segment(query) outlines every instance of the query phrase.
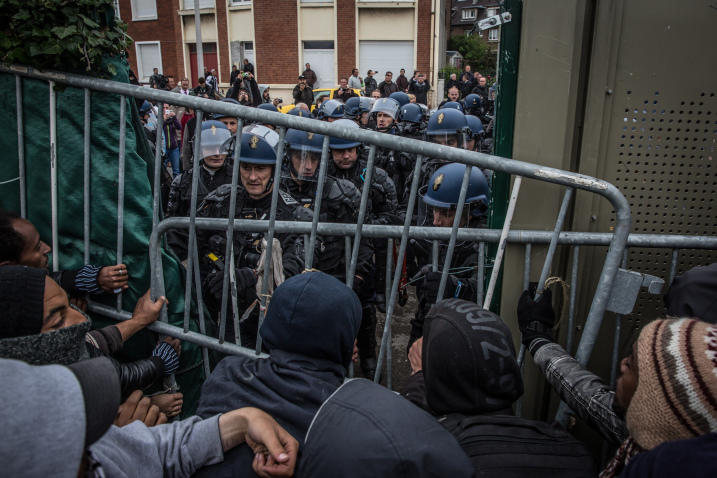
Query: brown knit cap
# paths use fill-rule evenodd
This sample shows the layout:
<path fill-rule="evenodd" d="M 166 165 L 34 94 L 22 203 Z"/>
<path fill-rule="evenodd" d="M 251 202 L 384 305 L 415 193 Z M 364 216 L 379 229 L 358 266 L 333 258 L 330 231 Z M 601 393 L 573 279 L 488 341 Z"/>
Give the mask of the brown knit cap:
<path fill-rule="evenodd" d="M 649 450 L 664 442 L 689 438 L 717 431 L 717 326 L 694 319 L 666 319 L 653 321 L 643 329 L 637 341 L 638 385 L 627 411 L 626 420 L 630 434 L 642 448 Z"/>

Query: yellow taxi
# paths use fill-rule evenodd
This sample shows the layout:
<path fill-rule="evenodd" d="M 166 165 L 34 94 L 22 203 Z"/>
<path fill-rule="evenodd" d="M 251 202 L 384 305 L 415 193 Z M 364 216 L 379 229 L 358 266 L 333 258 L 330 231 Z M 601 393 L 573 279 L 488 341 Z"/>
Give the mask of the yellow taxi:
<path fill-rule="evenodd" d="M 313 90 L 313 102 L 310 106 L 312 113 L 315 109 L 316 100 L 320 97 L 327 94 L 330 100 L 334 95 L 339 88 L 339 86 L 337 86 L 333 88 L 325 88 L 317 89 Z M 279 110 L 282 113 L 287 113 L 296 106 L 293 102 L 292 104 L 285 105 L 280 107 Z M 361 96 L 365 96 L 362 90 L 353 88 L 353 90 L 357 95 Z"/>

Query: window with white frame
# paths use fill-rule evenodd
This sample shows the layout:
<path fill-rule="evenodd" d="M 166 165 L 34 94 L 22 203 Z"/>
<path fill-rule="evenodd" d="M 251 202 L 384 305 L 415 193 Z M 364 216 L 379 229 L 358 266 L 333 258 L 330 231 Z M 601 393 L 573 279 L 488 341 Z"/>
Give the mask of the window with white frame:
<path fill-rule="evenodd" d="M 199 0 L 199 8 L 202 9 L 211 8 L 215 8 L 215 0 Z M 183 5 L 185 10 L 194 10 L 195 1 L 193 0 L 183 0 Z"/>
<path fill-rule="evenodd" d="M 251 5 L 251 0 L 231 0 L 230 5 L 233 6 Z"/>
<path fill-rule="evenodd" d="M 477 9 L 464 9 L 462 12 L 462 19 L 465 20 L 474 20 L 476 19 L 476 15 Z"/>
<path fill-rule="evenodd" d="M 153 73 L 153 68 L 158 68 L 160 74 L 163 72 L 162 63 L 160 42 L 156 41 L 157 42 L 137 42 L 134 44 L 138 70 L 137 75 L 138 80 L 142 83 L 148 83 L 150 77 Z"/>
<path fill-rule="evenodd" d="M 131 0 L 132 18 L 133 21 L 151 20 L 155 20 L 158 18 L 157 13 L 157 9 L 156 0 Z"/>
<path fill-rule="evenodd" d="M 499 14 L 499 8 L 495 7 L 492 7 L 487 9 L 486 17 L 490 17 L 495 16 Z"/>
<path fill-rule="evenodd" d="M 488 41 L 498 41 L 499 39 L 499 28 L 493 28 L 488 31 Z"/>

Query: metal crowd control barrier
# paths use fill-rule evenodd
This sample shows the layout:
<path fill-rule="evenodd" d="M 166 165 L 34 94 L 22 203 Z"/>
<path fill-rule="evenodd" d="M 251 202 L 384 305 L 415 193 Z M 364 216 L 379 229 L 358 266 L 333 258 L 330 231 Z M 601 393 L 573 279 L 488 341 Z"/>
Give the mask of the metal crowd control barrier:
<path fill-rule="evenodd" d="M 195 109 L 200 121 L 203 113 L 209 111 L 239 118 L 238 138 L 236 156 L 239 156 L 241 128 L 244 121 L 275 124 L 282 140 L 287 127 L 325 135 L 315 209 L 319 211 L 329 155 L 328 136 L 336 136 L 370 145 L 368 175 L 370 180 L 376 147 L 386 147 L 412 153 L 417 157 L 408 207 L 411 212 L 416 200 L 419 174 L 424 158 L 432 157 L 465 164 L 466 170 L 458 210 L 463 208 L 471 167 L 479 167 L 565 186 L 567 190 L 554 231 L 510 231 L 507 242 L 527 244 L 524 282 L 528 285 L 531 244 L 551 244 L 541 278 L 547 277 L 556 245 L 572 245 L 575 250 L 571 280 L 574 286 L 577 279 L 579 246 L 609 246 L 576 355 L 581 364 L 586 364 L 593 348 L 604 314 L 611 301 L 613 285 L 619 277 L 619 271 L 627 246 L 670 248 L 674 250 L 670 280 L 674 277 L 678 248 L 717 248 L 717 238 L 635 235 L 628 237 L 631 221 L 629 203 L 616 187 L 604 181 L 574 173 L 513 160 L 365 130 L 349 129 L 324 122 L 105 80 L 56 72 L 40 72 L 28 67 L 0 66 L 0 72 L 17 75 L 18 120 L 22 119 L 22 94 L 20 76 L 48 81 L 50 85 L 50 124 L 53 132 L 56 124 L 53 85 L 57 83 L 85 89 L 85 126 L 84 135 L 85 212 L 84 217 L 85 261 L 89 260 L 89 191 L 90 91 L 118 94 L 121 100 L 118 169 L 119 182 L 117 230 L 117 262 L 121 262 L 123 239 L 123 220 L 126 99 L 135 98 L 159 101 Z M 189 217 L 160 220 L 161 135 L 158 134 L 154 173 L 153 223 L 149 251 L 151 270 L 151 294 L 153 300 L 165 292 L 160 250 L 161 238 L 171 228 L 189 229 L 184 328 L 168 325 L 166 307 L 162 311 L 160 321 L 149 328 L 161 334 L 170 335 L 203 347 L 205 368 L 208 373 L 207 348 L 230 354 L 261 356 L 261 338 L 253 350 L 223 341 L 229 293 L 236 298 L 235 283 L 228 266 L 224 272 L 224 288 L 218 338 L 207 337 L 201 303 L 202 299 L 196 236 L 196 229 L 225 230 L 227 235 L 226 257 L 232 257 L 233 231 L 265 232 L 267 237 L 266 256 L 270 258 L 274 233 L 296 233 L 308 237 L 306 268 L 312 267 L 317 234 L 345 236 L 347 240 L 347 285 L 352 286 L 359 244 L 362 237 L 378 237 L 401 240 L 396 264 L 403 263 L 409 239 L 434 240 L 433 268 L 438 266 L 438 241 L 449 241 L 446 262 L 449 263 L 457 240 L 479 242 L 478 288 L 476 301 L 482 303 L 486 264 L 484 259 L 485 244 L 498 242 L 501 230 L 462 229 L 458 227 L 459 213 L 452 228 L 412 227 L 410 213 L 402 226 L 380 226 L 365 224 L 368 188 L 363 189 L 358 224 L 322 223 L 316 213 L 312 223 L 275 221 L 279 187 L 274 187 L 269 220 L 235 220 L 239 161 L 234 162 L 229 217 L 225 219 L 204 219 L 196 217 L 196 196 L 198 175 L 193 176 L 191 212 Z M 574 188 L 597 193 L 610 201 L 616 213 L 614 234 L 559 232 Z M 389 363 L 387 382 L 391 385 L 390 364 L 391 358 L 390 335 L 401 270 L 400 266 L 393 269 L 393 252 L 390 246 L 386 293 L 389 297 L 376 377 L 379 381 L 384 360 Z M 53 249 L 57 251 L 56 166 L 65 159 L 57 156 L 52 135 L 52 229 Z M 18 135 L 21 188 L 21 214 L 26 214 L 25 175 L 22 120 L 18 122 Z M 127 320 L 131 315 L 121 309 L 121 297 L 115 309 L 90 301 L 90 310 L 118 320 Z M 190 331 L 190 297 L 193 284 L 200 305 L 198 319 L 200 334 Z M 260 324 L 266 307 L 270 262 L 266 260 L 260 308 Z M 573 286 L 570 299 L 568 350 L 572 351 L 575 291 Z M 283 155 L 283 140 L 276 158 L 274 184 L 279 185 Z M 449 267 L 443 267 L 439 289 L 439 297 L 445 288 Z M 57 268 L 58 256 L 53 254 L 53 268 Z M 195 154 L 193 167 L 198 168 L 199 158 Z M 238 321 L 236 307 L 233 303 L 234 317 Z"/>

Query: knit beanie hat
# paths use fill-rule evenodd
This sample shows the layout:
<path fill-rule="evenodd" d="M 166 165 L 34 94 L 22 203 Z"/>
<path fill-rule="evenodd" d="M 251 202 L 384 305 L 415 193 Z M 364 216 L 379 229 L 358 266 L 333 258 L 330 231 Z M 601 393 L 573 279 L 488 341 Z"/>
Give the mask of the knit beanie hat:
<path fill-rule="evenodd" d="M 0 339 L 30 335 L 39 334 L 42 327 L 45 283 L 47 271 L 43 269 L 31 268 L 24 266 L 2 266 L 0 270 Z"/>
<path fill-rule="evenodd" d="M 650 450 L 664 442 L 694 437 L 717 431 L 717 326 L 693 319 L 662 319 L 648 324 L 641 332 L 637 342 L 638 385 L 627 411 L 626 420 L 630 434 L 643 449 Z"/>

